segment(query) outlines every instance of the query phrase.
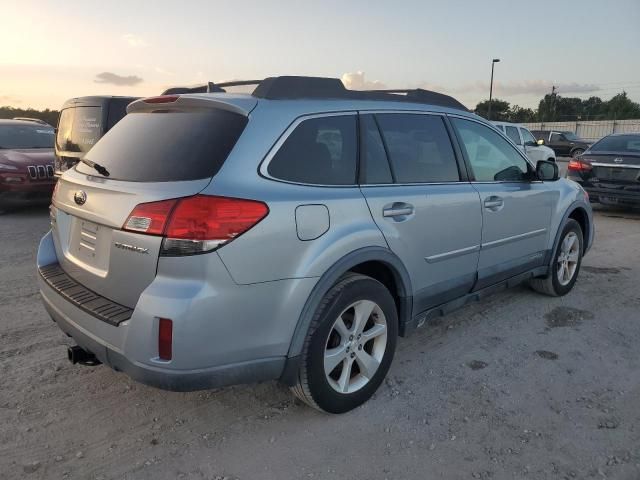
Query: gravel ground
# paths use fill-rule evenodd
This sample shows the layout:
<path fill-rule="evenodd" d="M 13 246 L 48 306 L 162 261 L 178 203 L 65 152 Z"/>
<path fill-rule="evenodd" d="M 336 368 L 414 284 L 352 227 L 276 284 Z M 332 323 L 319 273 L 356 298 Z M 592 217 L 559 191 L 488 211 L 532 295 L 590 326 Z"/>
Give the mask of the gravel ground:
<path fill-rule="evenodd" d="M 640 478 L 640 256 L 640 214 L 598 207 L 596 244 L 586 259 L 575 290 L 564 298 L 545 298 L 521 286 L 459 311 L 401 341 L 388 378 L 371 401 L 347 415 L 330 417 L 296 403 L 285 387 L 272 383 L 192 393 L 169 393 L 138 384 L 104 366 L 94 368 L 69 365 L 65 357 L 66 338 L 44 312 L 36 287 L 35 256 L 38 241 L 47 229 L 47 209 L 39 208 L 0 215 L 0 381 L 0 478 L 149 479 L 277 479 L 300 478 L 327 479 L 471 479 Z"/>

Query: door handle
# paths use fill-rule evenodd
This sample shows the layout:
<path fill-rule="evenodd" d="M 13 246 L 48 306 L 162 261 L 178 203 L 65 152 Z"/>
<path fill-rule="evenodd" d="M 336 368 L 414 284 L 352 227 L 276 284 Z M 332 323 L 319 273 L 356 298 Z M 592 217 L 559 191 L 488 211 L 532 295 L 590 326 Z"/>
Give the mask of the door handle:
<path fill-rule="evenodd" d="M 383 217 L 397 217 L 411 215 L 414 211 L 414 206 L 403 202 L 394 202 L 391 206 L 383 208 Z"/>
<path fill-rule="evenodd" d="M 502 198 L 497 196 L 491 196 L 487 198 L 486 198 L 484 202 L 484 207 L 489 210 L 494 211 L 500 210 L 504 205 L 504 202 Z"/>

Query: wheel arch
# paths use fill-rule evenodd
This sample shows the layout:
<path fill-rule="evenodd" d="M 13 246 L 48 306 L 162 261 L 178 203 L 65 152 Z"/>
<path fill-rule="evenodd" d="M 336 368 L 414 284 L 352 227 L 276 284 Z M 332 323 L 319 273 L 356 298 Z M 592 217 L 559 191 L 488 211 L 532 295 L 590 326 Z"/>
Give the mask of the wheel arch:
<path fill-rule="evenodd" d="M 545 264 L 550 265 L 559 242 L 562 231 L 568 219 L 575 219 L 580 225 L 583 232 L 584 255 L 591 244 L 592 228 L 592 220 L 585 207 L 582 202 L 576 201 L 567 209 L 560 223 L 556 232 L 552 248 L 549 251 Z"/>
<path fill-rule="evenodd" d="M 334 263 L 319 279 L 306 301 L 298 320 L 290 345 L 285 366 L 280 380 L 287 385 L 294 385 L 306 336 L 314 314 L 326 293 L 336 282 L 341 276 L 350 271 L 367 275 L 383 283 L 390 291 L 395 300 L 398 310 L 399 332 L 402 337 L 404 333 L 404 325 L 410 320 L 412 313 L 412 291 L 411 282 L 407 271 L 399 258 L 389 249 L 382 247 L 365 247 L 349 253 Z"/>
<path fill-rule="evenodd" d="M 582 152 L 584 152 L 586 149 L 582 147 L 576 147 L 572 149 L 571 148 L 570 154 L 572 157 L 574 156 L 576 151 L 578 150 Z"/>

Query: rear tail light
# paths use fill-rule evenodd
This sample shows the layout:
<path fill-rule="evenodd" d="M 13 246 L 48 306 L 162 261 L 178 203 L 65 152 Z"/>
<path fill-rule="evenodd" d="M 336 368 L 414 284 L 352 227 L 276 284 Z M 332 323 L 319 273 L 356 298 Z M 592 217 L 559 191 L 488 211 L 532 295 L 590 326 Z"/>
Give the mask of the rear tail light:
<path fill-rule="evenodd" d="M 269 213 L 267 205 L 260 201 L 214 196 L 196 195 L 191 197 L 141 204 L 135 207 L 123 226 L 124 230 L 154 235 L 161 235 L 165 237 L 162 245 L 161 254 L 166 256 L 189 255 L 211 251 L 229 242 L 254 226 Z"/>
<path fill-rule="evenodd" d="M 138 204 L 129 216 L 124 226 L 125 230 L 140 232 L 153 235 L 163 235 L 167 221 L 173 208 L 175 207 L 177 200 L 173 199 L 169 200 L 147 203 Z"/>
<path fill-rule="evenodd" d="M 177 101 L 179 97 L 178 95 L 161 95 L 163 96 L 158 96 L 150 97 L 143 99 L 144 104 L 145 103 L 151 104 L 168 103 L 172 103 Z"/>
<path fill-rule="evenodd" d="M 158 343 L 158 355 L 160 359 L 165 360 L 172 360 L 172 320 L 164 318 L 159 318 Z"/>
<path fill-rule="evenodd" d="M 570 160 L 570 161 L 567 168 L 568 170 L 573 171 L 583 172 L 592 170 L 592 165 L 587 161 L 579 159 L 575 159 Z"/>

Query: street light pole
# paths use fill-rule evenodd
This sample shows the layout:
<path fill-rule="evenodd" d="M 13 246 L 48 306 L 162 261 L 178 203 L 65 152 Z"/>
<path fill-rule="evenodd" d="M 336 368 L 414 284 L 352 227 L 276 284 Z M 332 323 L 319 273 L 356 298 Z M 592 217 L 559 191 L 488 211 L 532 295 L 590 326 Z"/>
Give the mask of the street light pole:
<path fill-rule="evenodd" d="M 488 111 L 487 120 L 491 120 L 492 95 L 493 82 L 494 72 L 494 64 L 500 62 L 500 59 L 496 58 L 495 57 L 492 61 L 491 73 L 490 90 L 490 96 L 489 100 Z"/>

